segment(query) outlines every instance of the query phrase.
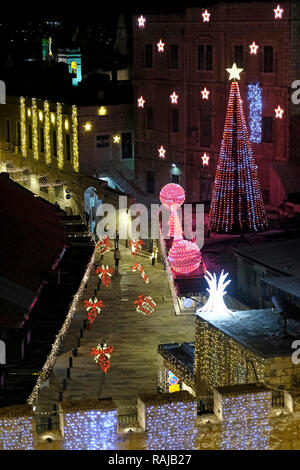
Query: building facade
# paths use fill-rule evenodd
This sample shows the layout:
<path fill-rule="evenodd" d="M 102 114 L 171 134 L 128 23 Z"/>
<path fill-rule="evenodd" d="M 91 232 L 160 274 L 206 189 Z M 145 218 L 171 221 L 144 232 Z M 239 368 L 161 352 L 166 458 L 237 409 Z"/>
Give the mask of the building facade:
<path fill-rule="evenodd" d="M 281 2 L 282 16 L 276 18 L 272 1 L 243 4 L 225 3 L 215 4 L 208 9 L 209 20 L 204 21 L 204 8 L 188 7 L 183 13 L 157 14 L 144 14 L 145 21 L 141 26 L 137 15 L 133 17 L 135 112 L 135 124 L 136 128 L 135 143 L 136 175 L 143 181 L 143 189 L 157 196 L 161 187 L 168 182 L 178 183 L 189 189 L 189 199 L 193 201 L 210 200 L 210 194 L 223 132 L 230 84 L 226 70 L 235 62 L 243 70 L 239 84 L 248 126 L 249 135 L 266 203 L 272 203 L 270 174 L 272 162 L 287 162 L 291 157 L 291 147 L 296 137 L 295 124 L 299 110 L 290 103 L 291 78 L 295 78 L 299 69 L 296 55 L 290 55 L 291 45 L 297 42 L 296 20 L 298 8 L 295 2 Z M 275 118 L 278 105 L 284 111 L 281 118 Z M 290 119 L 292 105 L 294 116 Z M 144 102 L 137 102 L 142 97 Z"/>

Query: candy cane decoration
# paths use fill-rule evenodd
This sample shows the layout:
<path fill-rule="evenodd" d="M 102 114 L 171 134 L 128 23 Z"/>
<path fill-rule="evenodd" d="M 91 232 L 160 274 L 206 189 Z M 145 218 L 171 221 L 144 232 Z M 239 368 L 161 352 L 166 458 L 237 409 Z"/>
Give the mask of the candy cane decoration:
<path fill-rule="evenodd" d="M 139 240 L 135 241 L 134 240 L 130 240 L 129 242 L 129 246 L 131 246 L 131 252 L 134 257 L 136 257 L 139 253 L 141 249 L 141 246 L 145 244 L 143 240 Z"/>
<path fill-rule="evenodd" d="M 136 306 L 136 311 L 143 314 L 144 315 L 149 315 L 154 312 L 156 308 L 156 304 L 152 298 L 152 297 L 141 294 L 137 297 L 139 298 L 134 301 L 134 305 Z"/>
<path fill-rule="evenodd" d="M 98 315 L 101 313 L 101 309 L 105 306 L 102 300 L 98 300 L 95 296 L 94 301 L 91 297 L 89 300 L 84 300 L 84 305 L 87 311 L 88 315 L 88 319 L 91 325 L 92 325 Z"/>
<path fill-rule="evenodd" d="M 143 268 L 141 264 L 137 263 L 135 265 L 131 266 L 131 270 L 134 272 L 138 271 L 141 275 L 145 283 L 147 284 L 149 283 L 149 279 Z"/>
<path fill-rule="evenodd" d="M 105 341 L 103 344 L 98 344 L 97 347 L 93 347 L 90 352 L 90 357 L 93 357 L 95 361 L 98 365 L 106 374 L 107 370 L 111 367 L 110 357 L 111 359 L 111 354 L 113 351 L 113 346 L 109 346 Z"/>
<path fill-rule="evenodd" d="M 109 252 L 112 247 L 112 243 L 109 240 L 108 236 L 104 237 L 106 238 L 100 240 L 96 245 L 96 253 L 102 255 L 103 255 L 108 252 Z"/>
<path fill-rule="evenodd" d="M 113 268 L 111 267 L 102 265 L 101 267 L 97 267 L 96 272 L 104 286 L 107 287 L 109 286 L 111 282 L 111 278 L 113 273 Z"/>

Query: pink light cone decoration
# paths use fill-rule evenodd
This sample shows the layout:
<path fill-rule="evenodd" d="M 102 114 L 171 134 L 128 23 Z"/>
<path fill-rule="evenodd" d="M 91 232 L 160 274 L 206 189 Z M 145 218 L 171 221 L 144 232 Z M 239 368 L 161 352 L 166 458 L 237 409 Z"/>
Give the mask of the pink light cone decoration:
<path fill-rule="evenodd" d="M 162 204 L 171 211 L 169 224 L 170 226 L 170 230 L 169 234 L 172 238 L 174 236 L 175 220 L 175 215 L 178 208 L 184 203 L 185 197 L 185 192 L 183 188 L 179 185 L 174 183 L 171 183 L 166 185 L 161 189 L 160 194 L 160 199 Z"/>
<path fill-rule="evenodd" d="M 188 274 L 196 270 L 200 266 L 202 258 L 201 253 L 196 243 L 186 240 L 181 240 L 174 242 L 170 251 L 168 257 L 169 262 L 172 268 L 176 273 L 183 274 Z"/>

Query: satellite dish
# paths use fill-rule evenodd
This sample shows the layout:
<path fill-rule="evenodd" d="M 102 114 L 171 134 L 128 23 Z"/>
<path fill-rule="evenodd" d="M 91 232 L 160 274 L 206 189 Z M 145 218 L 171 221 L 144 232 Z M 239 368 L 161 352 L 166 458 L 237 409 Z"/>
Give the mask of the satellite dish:
<path fill-rule="evenodd" d="M 288 319 L 292 319 L 296 321 L 300 321 L 300 309 L 294 304 L 284 298 L 280 297 L 272 296 L 271 300 L 278 311 L 278 313 L 284 317 L 285 323 L 285 336 L 287 336 L 286 326 L 287 322 Z"/>

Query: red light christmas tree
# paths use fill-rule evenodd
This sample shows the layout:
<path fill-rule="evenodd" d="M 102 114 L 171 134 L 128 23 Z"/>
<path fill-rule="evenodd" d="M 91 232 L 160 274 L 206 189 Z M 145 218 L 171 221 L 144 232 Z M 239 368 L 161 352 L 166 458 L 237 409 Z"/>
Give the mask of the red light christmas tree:
<path fill-rule="evenodd" d="M 235 79 L 240 79 L 239 74 L 243 70 L 237 68 L 235 63 L 232 68 L 227 70 L 230 74 L 229 79 L 233 78 L 231 86 L 223 136 L 221 145 L 212 195 L 210 211 L 210 227 L 212 232 L 229 233 L 242 233 L 262 231 L 267 228 L 267 223 L 257 169 L 250 144 L 238 83 Z"/>

